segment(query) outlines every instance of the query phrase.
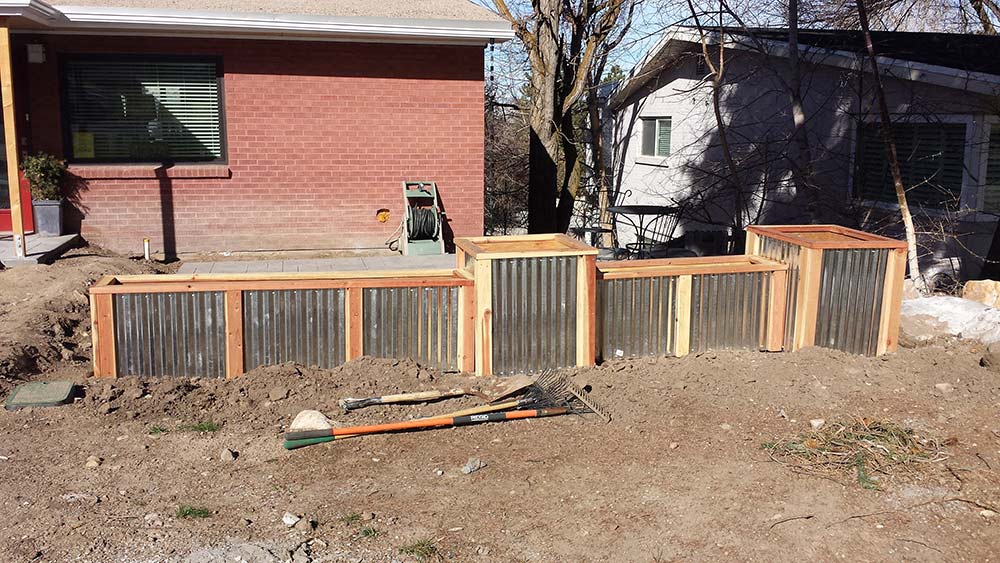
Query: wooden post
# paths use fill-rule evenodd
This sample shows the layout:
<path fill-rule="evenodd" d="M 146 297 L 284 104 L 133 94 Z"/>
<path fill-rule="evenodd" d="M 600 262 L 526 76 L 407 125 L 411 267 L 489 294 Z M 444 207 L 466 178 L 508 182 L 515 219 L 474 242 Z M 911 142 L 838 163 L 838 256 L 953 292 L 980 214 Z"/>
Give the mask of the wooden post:
<path fill-rule="evenodd" d="M 349 361 L 363 356 L 363 287 L 357 286 L 351 286 L 346 289 L 345 309 L 346 321 L 345 348 L 345 360 Z"/>
<path fill-rule="evenodd" d="M 773 352 L 782 352 L 786 328 L 785 324 L 787 301 L 787 270 L 776 270 L 771 273 L 769 296 L 767 306 L 767 335 L 766 350 Z"/>
<path fill-rule="evenodd" d="M 0 98 L 2 102 L 4 136 L 9 196 L 13 238 L 15 254 L 18 258 L 25 258 L 25 251 L 24 228 L 22 218 L 22 207 L 19 176 L 19 157 L 17 147 L 16 114 L 14 100 L 14 96 L 10 34 L 7 22 L 4 18 L 0 23 Z"/>
<path fill-rule="evenodd" d="M 488 260 L 475 260 L 475 287 L 476 299 L 475 336 L 476 348 L 475 352 L 476 364 L 476 374 L 482 376 L 489 376 L 493 374 L 492 367 L 492 262 Z"/>
<path fill-rule="evenodd" d="M 577 285 L 576 362 L 578 367 L 592 366 L 595 362 L 596 350 L 596 255 L 586 255 L 577 257 Z"/>
<path fill-rule="evenodd" d="M 793 351 L 816 344 L 815 340 L 822 267 L 822 249 L 802 247 L 800 253 L 799 279 L 798 283 L 795 322 L 793 342 Z"/>
<path fill-rule="evenodd" d="M 90 297 L 92 329 L 93 362 L 94 376 L 100 378 L 113 378 L 117 376 L 115 343 L 114 332 L 113 295 L 109 294 L 92 295 Z"/>
<path fill-rule="evenodd" d="M 675 324 L 675 355 L 679 357 L 686 356 L 690 351 L 690 329 L 692 306 L 692 275 L 681 275 L 677 278 Z"/>
<path fill-rule="evenodd" d="M 473 373 L 476 368 L 476 302 L 476 285 L 459 287 L 458 320 L 458 333 L 457 340 L 459 369 L 466 373 Z"/>
<path fill-rule="evenodd" d="M 226 379 L 233 379 L 245 373 L 244 358 L 243 321 L 243 290 L 227 290 L 224 297 L 225 305 L 226 351 Z"/>
<path fill-rule="evenodd" d="M 758 235 L 754 232 L 746 231 L 745 254 L 748 255 L 760 255 L 760 240 Z"/>
<path fill-rule="evenodd" d="M 907 256 L 905 247 L 904 249 L 896 249 L 888 253 L 882 298 L 878 340 L 876 354 L 881 355 L 888 352 L 895 352 L 897 348 L 900 319 L 900 312 Z"/>

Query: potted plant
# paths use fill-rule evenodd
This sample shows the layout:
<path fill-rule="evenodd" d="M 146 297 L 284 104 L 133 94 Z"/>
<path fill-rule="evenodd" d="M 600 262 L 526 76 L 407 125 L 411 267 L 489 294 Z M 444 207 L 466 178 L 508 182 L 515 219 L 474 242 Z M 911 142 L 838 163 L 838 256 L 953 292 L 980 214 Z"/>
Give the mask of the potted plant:
<path fill-rule="evenodd" d="M 26 178 L 29 182 L 34 212 L 36 232 L 47 235 L 63 235 L 62 229 L 63 203 L 62 179 L 67 169 L 66 162 L 46 153 L 39 153 L 34 155 L 28 155 L 23 158 L 21 167 Z"/>

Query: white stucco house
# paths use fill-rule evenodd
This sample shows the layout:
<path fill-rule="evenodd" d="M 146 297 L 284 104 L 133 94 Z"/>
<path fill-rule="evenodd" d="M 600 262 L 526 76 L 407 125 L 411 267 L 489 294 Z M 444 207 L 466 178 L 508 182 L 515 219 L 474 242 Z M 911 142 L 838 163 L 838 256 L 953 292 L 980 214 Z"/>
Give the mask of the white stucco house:
<path fill-rule="evenodd" d="M 898 206 L 878 126 L 879 120 L 870 67 L 859 32 L 843 31 L 802 31 L 799 39 L 808 159 L 798 159 L 802 146 L 793 141 L 787 32 L 779 29 L 729 30 L 704 36 L 711 64 L 703 57 L 703 37 L 695 28 L 672 28 L 617 87 L 608 101 L 614 124 L 610 172 L 618 194 L 615 204 L 678 204 L 682 209 L 675 244 L 696 248 L 699 253 L 725 253 L 725 240 L 748 223 L 765 224 L 831 222 L 898 235 Z M 874 34 L 910 204 L 922 228 L 923 264 L 931 273 L 959 278 L 976 277 L 992 242 L 1000 208 L 1000 44 L 1000 38 L 951 34 L 891 32 Z M 720 42 L 724 63 L 717 118 L 709 69 L 720 61 Z M 809 162 L 808 182 L 796 182 L 797 162 Z M 618 222 L 619 239 L 627 243 L 635 233 Z M 720 232 L 715 244 L 706 244 L 705 231 Z M 736 167 L 725 157 L 725 144 Z"/>

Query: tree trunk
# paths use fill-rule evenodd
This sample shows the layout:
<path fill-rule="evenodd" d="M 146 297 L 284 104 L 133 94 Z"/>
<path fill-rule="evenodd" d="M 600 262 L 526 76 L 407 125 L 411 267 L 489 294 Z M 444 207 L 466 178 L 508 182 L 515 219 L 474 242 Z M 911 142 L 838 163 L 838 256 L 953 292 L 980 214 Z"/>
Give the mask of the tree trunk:
<path fill-rule="evenodd" d="M 867 13 L 863 0 L 856 0 L 859 19 L 874 77 L 875 90 L 881 119 L 880 130 L 888 155 L 890 167 L 902 219 L 905 228 L 910 276 L 915 288 L 920 293 L 925 295 L 928 291 L 927 284 L 920 272 L 915 229 L 909 208 L 901 174 L 895 141 L 892 129 L 891 116 L 889 111 L 878 63 L 869 25 Z"/>
<path fill-rule="evenodd" d="M 797 195 L 807 198 L 807 212 L 811 220 L 815 220 L 816 210 L 816 203 L 812 186 L 812 158 L 806 128 L 806 116 L 801 95 L 801 74 L 798 37 L 798 0 L 788 0 L 788 13 L 787 17 L 789 30 L 788 41 L 790 74 L 789 89 L 793 122 L 792 137 L 796 147 L 796 156 L 792 169 Z"/>

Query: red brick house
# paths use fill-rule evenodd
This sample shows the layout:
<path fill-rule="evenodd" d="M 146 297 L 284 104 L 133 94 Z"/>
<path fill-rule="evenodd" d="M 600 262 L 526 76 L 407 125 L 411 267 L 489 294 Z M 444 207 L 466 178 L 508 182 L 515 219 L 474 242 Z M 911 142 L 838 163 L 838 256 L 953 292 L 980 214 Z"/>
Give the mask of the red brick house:
<path fill-rule="evenodd" d="M 68 159 L 77 192 L 73 199 L 80 233 L 91 242 L 122 252 L 141 252 L 143 238 L 151 238 L 154 251 L 177 252 L 306 249 L 379 249 L 398 224 L 402 212 L 401 180 L 436 180 L 452 232 L 458 236 L 481 234 L 483 226 L 484 45 L 513 37 L 508 25 L 492 13 L 465 0 L 79 0 L 50 5 L 40 0 L 1 0 L 0 11 L 9 29 L 19 154 L 44 151 Z M 378 209 L 389 208 L 392 217 L 384 224 L 375 220 Z"/>

